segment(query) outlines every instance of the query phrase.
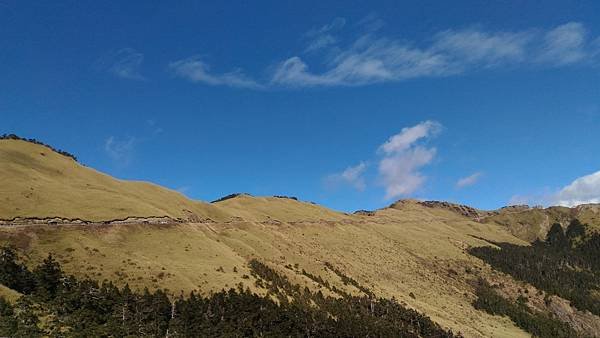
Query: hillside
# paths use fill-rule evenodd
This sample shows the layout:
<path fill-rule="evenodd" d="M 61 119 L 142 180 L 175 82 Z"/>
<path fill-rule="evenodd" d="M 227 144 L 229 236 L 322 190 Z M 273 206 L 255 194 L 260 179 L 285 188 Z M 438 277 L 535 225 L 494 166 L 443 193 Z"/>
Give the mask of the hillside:
<path fill-rule="evenodd" d="M 559 223 L 564 229 L 572 221 L 576 219 L 590 226 L 587 230 L 596 231 L 600 229 L 600 204 L 587 204 L 571 207 L 554 206 L 546 208 L 522 206 L 516 207 L 508 207 L 487 213 L 480 221 L 499 225 L 507 227 L 513 235 L 525 240 L 531 242 L 537 239 L 544 239 L 552 224 Z"/>
<path fill-rule="evenodd" d="M 191 201 L 179 193 L 150 183 L 142 182 L 133 182 L 118 180 L 77 163 L 73 158 L 62 155 L 44 146 L 20 140 L 0 140 L 0 184 L 1 188 L 0 219 L 11 220 L 18 217 L 25 218 L 55 218 L 78 219 L 86 221 L 103 221 L 125 219 L 129 217 L 157 217 L 164 216 L 176 219 L 189 220 L 209 219 L 221 220 L 226 218 L 225 214 L 217 208 L 202 202 Z"/>
<path fill-rule="evenodd" d="M 505 243 L 527 247 L 528 242 L 513 235 L 510 226 L 496 221 L 483 222 L 472 219 L 473 209 L 405 200 L 379 210 L 351 215 L 341 213 L 310 203 L 284 198 L 240 195 L 210 204 L 190 200 L 178 193 L 149 183 L 121 181 L 80 165 L 71 159 L 42 146 L 21 141 L 0 141 L 0 201 L 0 219 L 62 217 L 100 222 L 91 224 L 32 224 L 0 227 L 0 241 L 16 246 L 27 266 L 35 267 L 51 252 L 66 272 L 80 278 L 112 281 L 121 286 L 127 284 L 135 290 L 167 288 L 170 298 L 193 291 L 205 296 L 223 289 L 240 285 L 262 295 L 268 292 L 248 265 L 254 260 L 260 261 L 295 284 L 336 297 L 333 287 L 353 295 L 364 295 L 364 288 L 385 299 L 395 299 L 405 306 L 425 314 L 441 326 L 471 337 L 528 337 L 527 333 L 507 317 L 491 315 L 474 307 L 477 297 L 477 281 L 481 278 L 502 286 L 503 295 L 514 300 L 526 289 L 536 309 L 570 323 L 589 335 L 600 321 L 599 317 L 579 312 L 558 296 L 552 307 L 544 305 L 545 293 L 532 286 L 493 269 L 481 259 L 469 254 L 469 248 Z M 135 217 L 143 218 L 164 216 L 180 220 L 164 224 L 147 224 L 133 220 L 125 224 L 101 224 L 107 220 Z M 16 297 L 12 290 L 0 289 L 5 294 Z"/>
<path fill-rule="evenodd" d="M 410 202 L 432 209 L 443 210 L 452 213 L 457 214 L 478 222 L 498 225 L 506 228 L 515 236 L 528 242 L 544 239 L 552 224 L 559 223 L 565 230 L 569 223 L 576 219 L 588 225 L 587 229 L 592 232 L 600 230 L 600 204 L 586 204 L 573 207 L 553 206 L 547 208 L 539 207 L 531 207 L 524 205 L 507 206 L 496 210 L 481 210 L 468 206 L 442 201 L 420 201 L 414 200 Z M 401 200 L 391 205 L 390 208 L 400 208 L 408 202 Z"/>

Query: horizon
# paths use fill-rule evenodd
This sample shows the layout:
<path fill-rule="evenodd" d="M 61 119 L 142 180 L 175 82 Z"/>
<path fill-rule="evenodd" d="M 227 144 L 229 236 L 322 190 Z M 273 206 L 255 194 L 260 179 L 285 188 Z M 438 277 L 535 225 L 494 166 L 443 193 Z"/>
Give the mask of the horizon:
<path fill-rule="evenodd" d="M 569 206 L 600 202 L 600 143 L 600 22 L 594 17 L 600 10 L 599 2 L 560 3 L 479 2 L 465 1 L 448 4 L 433 2 L 335 4 L 282 2 L 236 5 L 183 2 L 175 6 L 137 2 L 118 5 L 71 1 L 48 4 L 27 4 L 14 1 L 0 1 L 0 20 L 6 24 L 0 38 L 6 47 L 0 58 L 0 132 L 36 139 L 75 155 L 82 164 L 121 179 L 147 181 L 179 191 L 191 199 L 209 202 L 232 193 L 245 192 L 255 196 L 289 195 L 342 211 L 379 209 L 401 199 L 440 200 L 491 210 L 514 204 Z"/>

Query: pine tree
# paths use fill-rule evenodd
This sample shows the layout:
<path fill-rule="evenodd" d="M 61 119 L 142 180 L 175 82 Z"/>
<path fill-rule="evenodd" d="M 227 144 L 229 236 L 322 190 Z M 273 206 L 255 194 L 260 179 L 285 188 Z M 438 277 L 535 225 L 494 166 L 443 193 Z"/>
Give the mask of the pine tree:
<path fill-rule="evenodd" d="M 10 288 L 25 294 L 28 294 L 32 292 L 35 286 L 35 282 L 33 276 L 25 266 L 17 262 L 17 254 L 13 248 L 5 246 L 0 249 L 0 283 Z"/>
<path fill-rule="evenodd" d="M 54 298 L 60 285 L 63 274 L 59 263 L 55 261 L 50 253 L 47 258 L 34 270 L 34 275 L 36 279 L 36 287 L 35 294 L 41 299 L 46 301 Z"/>
<path fill-rule="evenodd" d="M 568 242 L 564 232 L 560 224 L 555 222 L 551 227 L 547 235 L 546 239 L 546 243 L 553 247 L 558 248 L 567 248 Z"/>
<path fill-rule="evenodd" d="M 585 227 L 579 220 L 575 219 L 568 226 L 565 234 L 567 238 L 567 239 L 571 242 L 572 246 L 577 239 L 583 240 L 585 236 L 586 232 L 585 231 Z"/>
<path fill-rule="evenodd" d="M 16 332 L 18 325 L 16 320 L 14 317 L 14 310 L 12 305 L 2 297 L 0 297 L 0 336 L 13 336 Z"/>

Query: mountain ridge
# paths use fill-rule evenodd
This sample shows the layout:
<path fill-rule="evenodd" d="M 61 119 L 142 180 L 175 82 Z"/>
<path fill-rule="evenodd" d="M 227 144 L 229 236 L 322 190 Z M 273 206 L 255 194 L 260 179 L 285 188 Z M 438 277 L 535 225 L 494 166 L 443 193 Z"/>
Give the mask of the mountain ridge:
<path fill-rule="evenodd" d="M 268 293 L 249 270 L 248 262 L 257 259 L 288 278 L 292 283 L 328 294 L 333 287 L 349 294 L 361 293 L 349 280 L 368 289 L 379 297 L 396 299 L 403 305 L 428 315 L 438 324 L 469 337 L 525 337 L 529 335 L 507 318 L 491 315 L 473 308 L 478 277 L 493 281 L 509 299 L 516 300 L 525 286 L 533 304 L 539 304 L 539 310 L 572 321 L 576 327 L 590 327 L 587 323 L 600 320 L 577 312 L 564 299 L 557 299 L 552 308 L 544 305 L 544 293 L 493 269 L 481 260 L 468 253 L 469 248 L 504 243 L 528 247 L 529 241 L 515 235 L 509 218 L 530 209 L 508 209 L 498 214 L 507 217 L 486 222 L 468 217 L 485 211 L 447 202 L 401 200 L 381 209 L 350 214 L 291 198 L 238 195 L 213 203 L 193 201 L 178 193 L 155 185 L 121 181 L 82 166 L 65 156 L 48 153 L 39 145 L 17 140 L 1 140 L 0 145 L 0 200 L 8 203 L 0 204 L 0 218 L 13 217 L 57 217 L 57 210 L 68 216 L 92 215 L 93 223 L 71 222 L 74 218 L 66 217 L 67 223 L 26 223 L 0 227 L 0 242 L 16 246 L 29 267 L 38 264 L 50 253 L 59 260 L 65 271 L 78 277 L 114 281 L 120 286 L 128 285 L 133 289 L 167 289 L 175 295 L 194 291 L 206 295 L 237 284 L 263 295 Z M 104 223 L 116 214 L 121 222 Z M 594 206 L 579 208 L 586 212 L 595 211 Z M 566 212 L 571 209 L 549 209 L 553 212 Z M 127 220 L 134 212 L 140 218 Z M 43 199 L 58 199 L 57 204 Z M 144 218 L 156 217 L 156 223 Z"/>

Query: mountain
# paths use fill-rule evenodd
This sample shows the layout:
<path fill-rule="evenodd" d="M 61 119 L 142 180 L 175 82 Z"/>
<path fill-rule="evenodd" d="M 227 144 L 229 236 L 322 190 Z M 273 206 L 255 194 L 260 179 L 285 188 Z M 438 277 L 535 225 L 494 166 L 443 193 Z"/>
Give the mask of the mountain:
<path fill-rule="evenodd" d="M 0 140 L 0 184 L 2 188 L 2 202 L 0 206 L 0 215 L 1 219 L 28 218 L 54 218 L 77 219 L 89 221 L 106 221 L 124 219 L 130 217 L 166 217 L 183 220 L 208 218 L 219 220 L 225 217 L 222 211 L 206 203 L 190 200 L 179 193 L 150 183 L 125 181 L 119 180 L 77 163 L 73 158 L 60 154 L 45 146 L 22 140 Z"/>
<path fill-rule="evenodd" d="M 442 201 L 412 201 L 425 207 L 452 212 L 471 219 L 476 222 L 494 224 L 507 228 L 514 236 L 526 241 L 531 242 L 538 240 L 543 240 L 553 224 L 558 223 L 565 229 L 572 221 L 576 219 L 588 225 L 588 231 L 596 231 L 600 230 L 600 204 L 585 204 L 576 206 L 571 208 L 562 206 L 553 206 L 546 208 L 540 206 L 532 207 L 525 205 L 516 205 L 504 207 L 497 210 L 481 210 L 468 206 Z M 389 206 L 393 208 L 399 208 L 406 201 L 399 201 Z"/>
<path fill-rule="evenodd" d="M 383 209 L 346 214 L 290 197 L 256 197 L 245 194 L 236 194 L 212 203 L 193 201 L 174 191 L 149 183 L 118 180 L 77 163 L 73 158 L 60 154 L 45 146 L 21 140 L 0 140 L 0 218 L 5 223 L 0 228 L 0 241 L 14 245 L 27 266 L 34 267 L 51 253 L 67 274 L 100 281 L 110 280 L 121 286 L 128 284 L 133 290 L 152 289 L 168 289 L 172 298 L 193 291 L 206 296 L 225 288 L 240 286 L 262 295 L 269 293 L 249 263 L 258 260 L 297 286 L 337 297 L 341 294 L 357 295 L 373 293 L 429 316 L 435 323 L 469 337 L 525 337 L 530 335 L 513 320 L 477 309 L 473 304 L 479 298 L 477 280 L 486 280 L 495 285 L 502 296 L 515 302 L 525 289 L 533 311 L 566 323 L 583 334 L 596 335 L 600 332 L 600 317 L 575 308 L 566 300 L 493 268 L 482 259 L 471 254 L 470 249 L 476 247 L 498 248 L 499 243 L 528 247 L 530 239 L 547 231 L 541 227 L 527 230 L 540 220 L 568 222 L 581 214 L 596 222 L 594 207 L 585 207 L 577 214 L 562 208 L 485 211 L 449 203 L 401 200 Z M 0 295 L 19 296 L 14 291 L 1 287 Z M 547 304 L 549 297 L 557 300 Z"/>

